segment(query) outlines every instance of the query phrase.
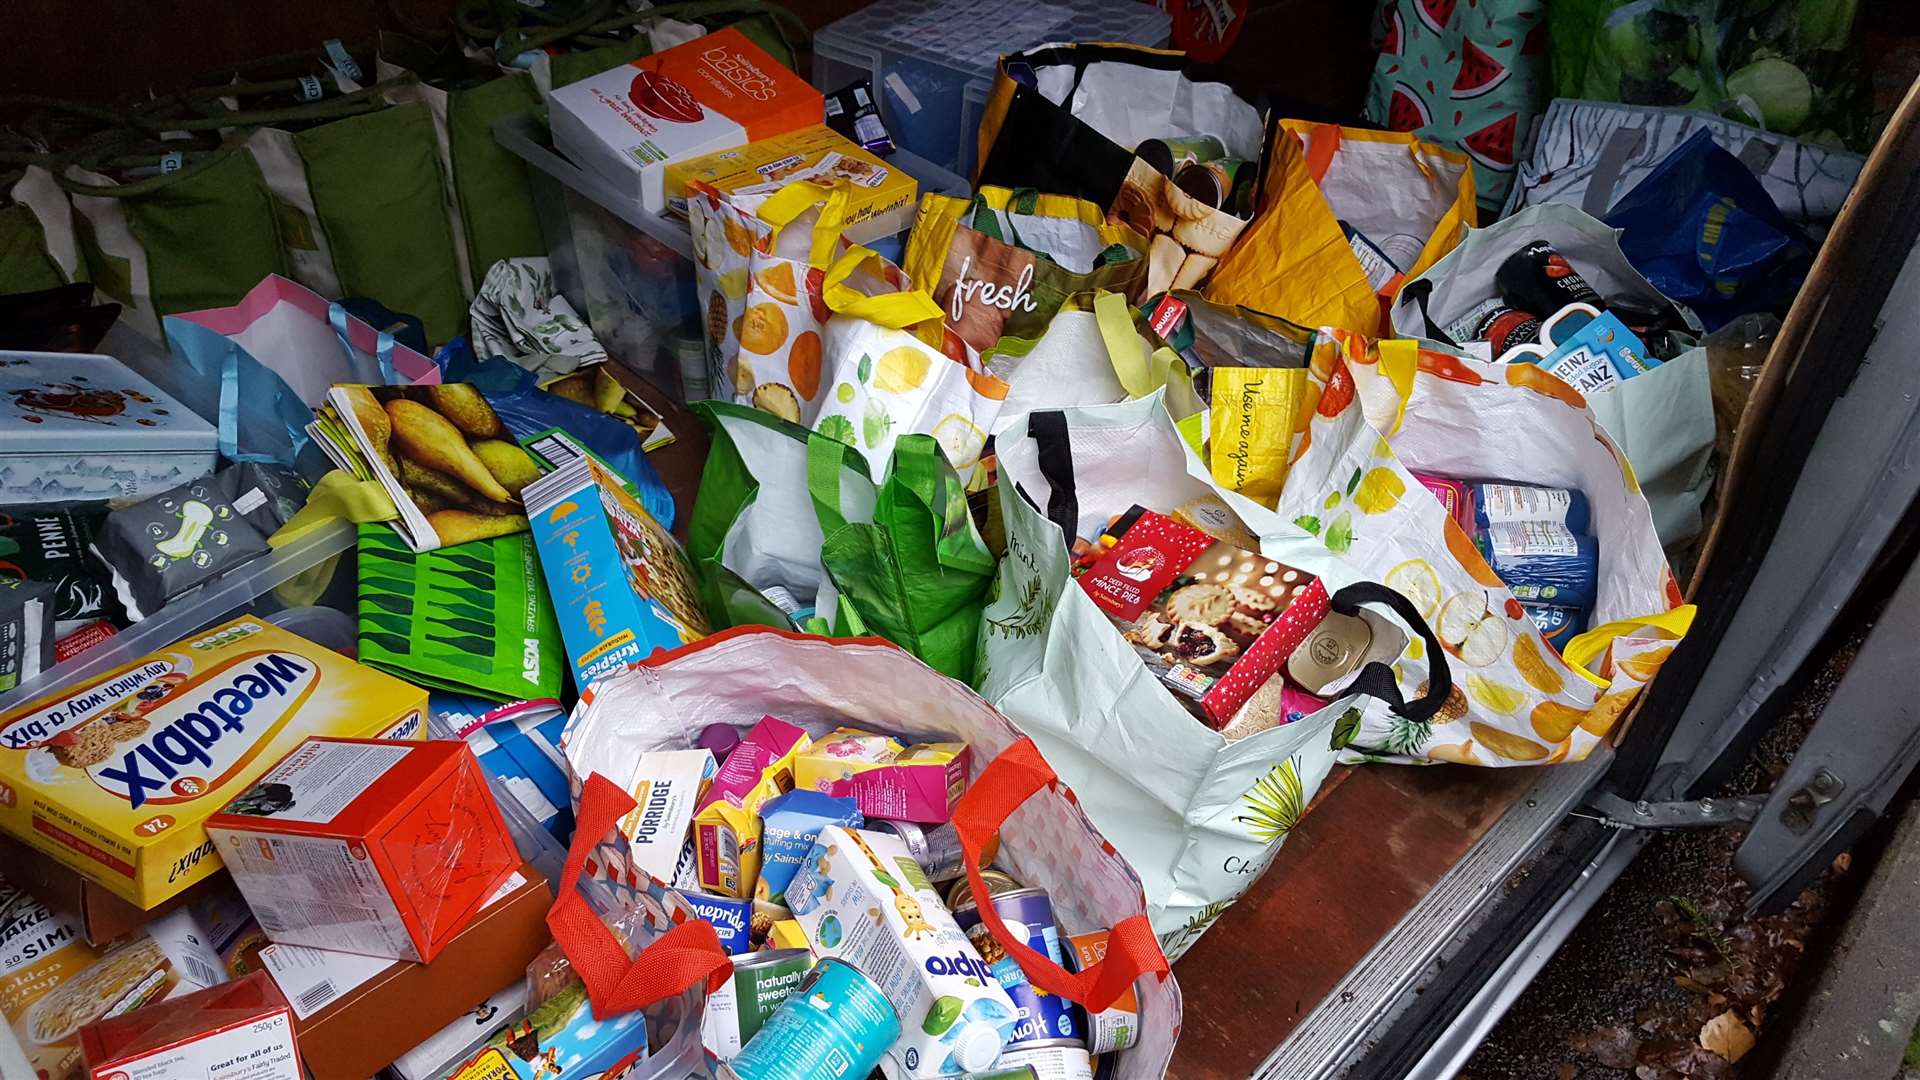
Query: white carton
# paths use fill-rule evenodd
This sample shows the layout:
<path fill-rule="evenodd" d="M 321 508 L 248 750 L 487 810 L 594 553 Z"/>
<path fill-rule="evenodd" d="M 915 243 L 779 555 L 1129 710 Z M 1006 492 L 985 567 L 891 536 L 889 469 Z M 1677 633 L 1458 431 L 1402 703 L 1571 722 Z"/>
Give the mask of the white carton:
<path fill-rule="evenodd" d="M 1012 1034 L 1018 1018 L 1012 1003 L 901 840 L 891 835 L 829 826 L 821 831 L 815 845 L 786 890 L 787 903 L 817 957 L 844 959 L 875 983 L 896 1009 L 904 1035 L 889 1053 L 909 1078 L 929 1078 L 981 1071 L 991 1066 Z"/>

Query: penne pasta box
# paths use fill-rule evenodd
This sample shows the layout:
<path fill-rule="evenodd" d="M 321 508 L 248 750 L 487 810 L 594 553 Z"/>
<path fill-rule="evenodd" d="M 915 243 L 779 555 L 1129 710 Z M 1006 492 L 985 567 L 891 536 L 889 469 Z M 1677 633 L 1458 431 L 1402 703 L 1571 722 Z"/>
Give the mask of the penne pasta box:
<path fill-rule="evenodd" d="M 221 868 L 203 825 L 206 819 L 309 735 L 421 739 L 425 737 L 426 692 L 260 620 L 248 617 L 229 622 L 0 716 L 0 828 L 143 909 L 153 907 Z"/>

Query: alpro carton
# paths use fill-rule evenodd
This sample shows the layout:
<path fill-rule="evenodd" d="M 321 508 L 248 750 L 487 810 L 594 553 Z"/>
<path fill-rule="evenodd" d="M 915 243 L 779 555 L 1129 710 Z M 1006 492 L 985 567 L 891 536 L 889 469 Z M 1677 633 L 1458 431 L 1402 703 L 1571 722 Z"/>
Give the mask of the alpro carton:
<path fill-rule="evenodd" d="M 730 27 L 555 90 L 550 101 L 551 126 L 556 147 L 580 165 L 614 182 L 656 214 L 665 208 L 664 182 L 666 164 L 823 123 L 824 101 L 819 92 Z"/>
<path fill-rule="evenodd" d="M 418 740 L 425 736 L 426 692 L 250 616 L 235 620 L 0 716 L 0 828 L 142 908 L 151 908 L 221 867 L 203 822 L 308 735 L 369 736 Z"/>

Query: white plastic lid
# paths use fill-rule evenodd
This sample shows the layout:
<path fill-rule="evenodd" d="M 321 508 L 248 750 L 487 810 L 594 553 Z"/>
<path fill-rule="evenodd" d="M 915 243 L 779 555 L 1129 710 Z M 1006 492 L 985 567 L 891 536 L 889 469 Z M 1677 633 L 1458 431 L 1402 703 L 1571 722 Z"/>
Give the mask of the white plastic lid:
<path fill-rule="evenodd" d="M 996 1025 L 982 1021 L 974 1021 L 963 1025 L 956 1039 L 952 1053 L 954 1062 L 965 1072 L 979 1072 L 988 1069 L 998 1058 L 1005 1043 Z"/>

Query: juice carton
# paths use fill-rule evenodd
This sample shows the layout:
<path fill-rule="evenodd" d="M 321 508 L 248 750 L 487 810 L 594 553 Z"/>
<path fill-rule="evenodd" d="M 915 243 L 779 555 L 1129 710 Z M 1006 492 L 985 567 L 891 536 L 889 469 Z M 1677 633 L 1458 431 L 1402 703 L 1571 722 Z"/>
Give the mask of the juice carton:
<path fill-rule="evenodd" d="M 905 1034 L 889 1053 L 907 1077 L 928 1078 L 984 1070 L 995 1061 L 1018 1023 L 1014 1005 L 901 840 L 892 835 L 830 826 L 822 830 L 811 853 L 787 888 L 786 900 L 816 956 L 845 959 L 877 985 L 895 1009 Z"/>
<path fill-rule="evenodd" d="M 551 99 L 551 124 L 556 147 L 579 164 L 620 185 L 654 214 L 664 210 L 666 164 L 823 123 L 824 103 L 821 94 L 731 27 L 555 90 Z"/>
<path fill-rule="evenodd" d="M 421 739 L 426 729 L 426 692 L 257 619 L 242 617 L 0 716 L 0 828 L 135 904 L 148 909 L 218 870 L 221 864 L 203 827 L 204 820 L 310 734 Z"/>
<path fill-rule="evenodd" d="M 207 822 L 208 831 L 265 934 L 274 941 L 403 960 L 430 961 L 476 915 L 522 864 L 472 749 L 460 741 L 410 742 L 313 738 L 306 741 Z"/>
<path fill-rule="evenodd" d="M 689 643 L 709 633 L 687 557 L 674 538 L 626 491 L 621 479 L 590 458 L 580 458 L 530 484 L 522 492 L 542 567 L 578 685 L 584 689 L 596 679 L 660 650 Z"/>

